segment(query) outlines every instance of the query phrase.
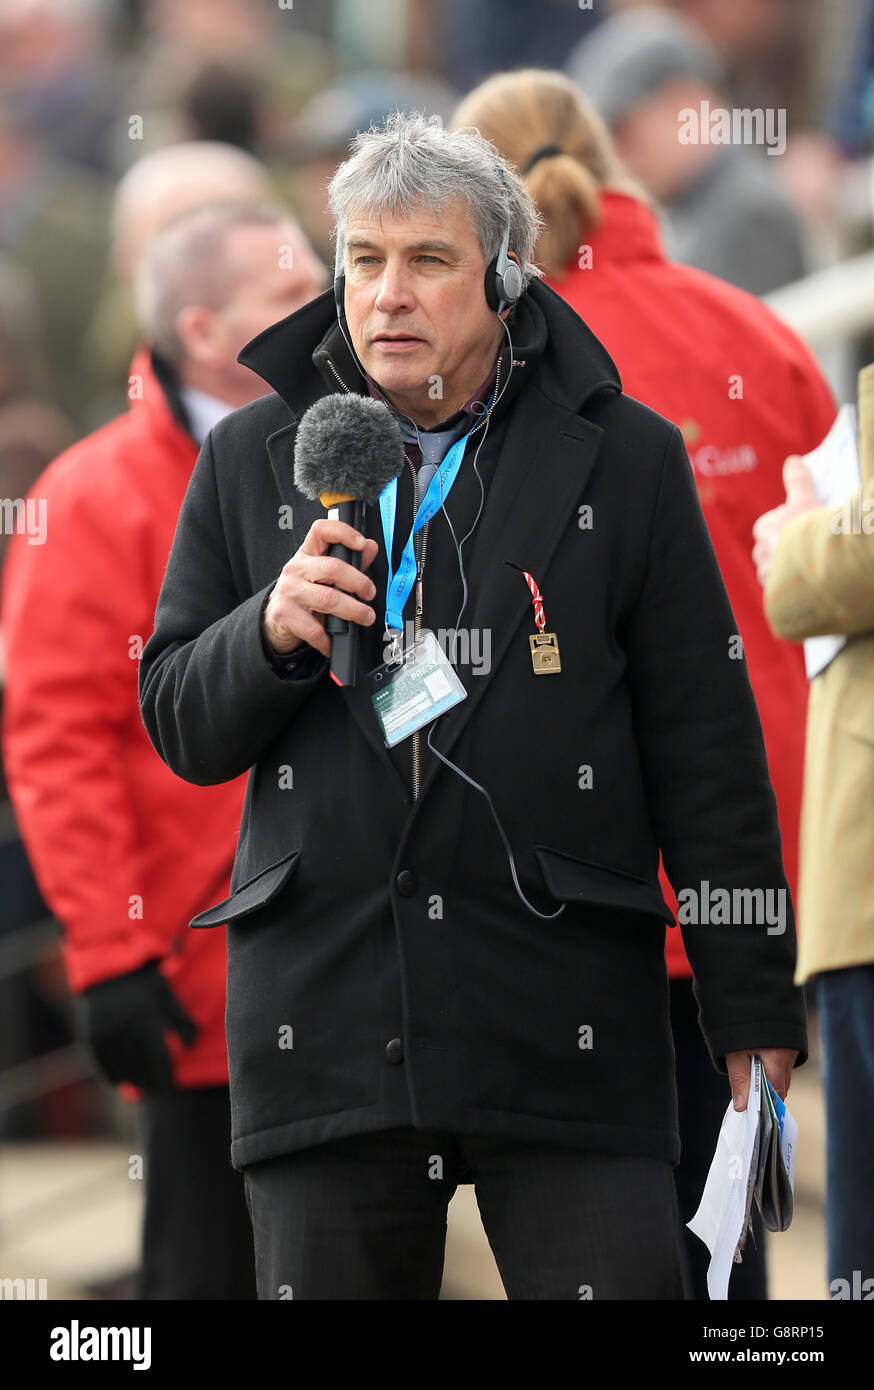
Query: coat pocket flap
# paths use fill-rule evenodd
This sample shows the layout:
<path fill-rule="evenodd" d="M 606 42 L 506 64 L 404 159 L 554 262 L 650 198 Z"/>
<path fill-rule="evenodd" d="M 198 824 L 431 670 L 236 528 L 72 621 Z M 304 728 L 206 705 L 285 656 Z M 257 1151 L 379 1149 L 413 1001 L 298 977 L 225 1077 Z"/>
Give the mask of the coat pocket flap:
<path fill-rule="evenodd" d="M 534 846 L 534 852 L 550 894 L 559 901 L 574 902 L 587 902 L 612 907 L 640 911 L 654 915 L 663 923 L 675 924 L 675 918 L 666 903 L 658 885 L 620 870 L 578 859 L 564 852 L 543 846 Z"/>
<path fill-rule="evenodd" d="M 239 887 L 224 901 L 194 917 L 188 925 L 193 928 L 206 928 L 225 924 L 242 918 L 269 903 L 280 891 L 298 866 L 301 851 L 294 850 L 275 863 L 261 871 Z"/>

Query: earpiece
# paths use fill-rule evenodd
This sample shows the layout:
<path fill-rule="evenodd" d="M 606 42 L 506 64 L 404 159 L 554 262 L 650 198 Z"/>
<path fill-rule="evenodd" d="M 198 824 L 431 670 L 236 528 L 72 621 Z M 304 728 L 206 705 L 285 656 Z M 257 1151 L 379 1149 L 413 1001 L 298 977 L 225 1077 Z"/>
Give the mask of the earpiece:
<path fill-rule="evenodd" d="M 345 313 L 344 301 L 345 277 L 342 267 L 342 260 L 340 250 L 339 235 L 336 242 L 333 288 L 337 319 L 341 321 Z"/>
<path fill-rule="evenodd" d="M 508 195 L 507 223 L 498 253 L 487 268 L 485 279 L 485 294 L 488 305 L 499 315 L 519 301 L 523 291 L 523 279 L 521 269 L 509 256 L 510 219 Z M 496 169 L 501 182 L 506 192 L 507 185 L 503 169 L 497 164 Z"/>
<path fill-rule="evenodd" d="M 505 231 L 499 251 L 488 267 L 485 278 L 485 291 L 487 303 L 498 314 L 517 303 L 522 294 L 523 286 L 522 273 L 517 263 L 509 258 L 509 225 Z"/>

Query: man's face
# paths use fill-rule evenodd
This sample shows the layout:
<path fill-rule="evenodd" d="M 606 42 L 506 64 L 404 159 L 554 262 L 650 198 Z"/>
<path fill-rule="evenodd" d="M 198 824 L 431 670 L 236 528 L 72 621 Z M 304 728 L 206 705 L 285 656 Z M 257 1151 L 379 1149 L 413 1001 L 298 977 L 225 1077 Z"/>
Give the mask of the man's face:
<path fill-rule="evenodd" d="M 271 389 L 248 369 L 236 363 L 237 353 L 260 332 L 307 304 L 327 286 L 327 272 L 298 228 L 293 225 L 276 226 L 240 225 L 230 233 L 225 253 L 232 292 L 222 308 L 216 312 L 216 329 L 226 354 L 228 371 L 247 386 L 250 396 Z"/>
<path fill-rule="evenodd" d="M 345 310 L 349 332 L 361 364 L 395 404 L 425 425 L 438 423 L 459 408 L 477 389 L 493 366 L 503 331 L 485 297 L 485 258 L 465 201 L 456 198 L 436 213 L 423 205 L 406 218 L 385 213 L 374 219 L 350 216 L 347 223 L 345 249 Z"/>

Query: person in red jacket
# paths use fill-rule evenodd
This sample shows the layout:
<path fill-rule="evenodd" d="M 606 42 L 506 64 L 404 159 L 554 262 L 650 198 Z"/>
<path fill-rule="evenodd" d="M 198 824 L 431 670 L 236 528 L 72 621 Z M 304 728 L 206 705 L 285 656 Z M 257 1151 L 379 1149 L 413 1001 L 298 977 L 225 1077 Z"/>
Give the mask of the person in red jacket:
<path fill-rule="evenodd" d="M 224 932 L 189 932 L 189 918 L 228 892 L 246 779 L 202 789 L 176 778 L 156 756 L 140 719 L 137 694 L 138 660 L 153 627 L 155 608 L 183 497 L 202 441 L 214 422 L 268 388 L 235 357 L 254 334 L 302 306 L 323 288 L 326 273 L 297 225 L 278 207 L 229 201 L 188 211 L 158 232 L 146 252 L 138 280 L 140 325 L 146 337 L 129 370 L 130 411 L 68 449 L 40 476 L 28 500 L 43 525 L 13 538 L 4 571 L 2 629 L 6 658 L 3 746 L 8 782 L 22 836 L 43 896 L 63 928 L 63 951 L 81 1037 L 89 1043 L 104 1074 L 140 1100 L 146 1186 L 141 1298 L 255 1298 L 254 1255 L 242 1184 L 229 1162 L 230 1124 L 224 1019 L 226 959 Z"/>
<path fill-rule="evenodd" d="M 626 391 L 677 424 L 683 434 L 701 503 L 738 628 L 737 657 L 746 660 L 761 719 L 781 827 L 785 872 L 794 898 L 796 890 L 807 685 L 801 648 L 776 638 L 766 620 L 751 551 L 753 522 L 783 500 L 782 466 L 787 454 L 803 454 L 821 442 L 835 419 L 836 403 L 814 357 L 800 339 L 755 297 L 704 272 L 667 260 L 649 197 L 623 170 L 606 126 L 576 86 L 562 74 L 531 69 L 488 78 L 453 113 L 453 128 L 473 126 L 521 171 L 544 220 L 536 256 L 549 284 L 569 302 L 613 356 Z M 682 1222 L 689 1219 L 698 1205 L 726 1100 L 700 1035 L 689 967 L 678 930 L 670 930 L 666 945 L 678 1070 L 679 1110 L 683 1158 L 676 1173 Z M 756 1250 L 748 1240 L 743 1263 L 732 1279 L 732 1298 L 765 1298 L 763 1246 L 758 1234 Z M 688 1295 L 706 1298 L 707 1250 L 683 1228 Z M 676 900 L 662 872 L 666 898 L 676 913 Z"/>

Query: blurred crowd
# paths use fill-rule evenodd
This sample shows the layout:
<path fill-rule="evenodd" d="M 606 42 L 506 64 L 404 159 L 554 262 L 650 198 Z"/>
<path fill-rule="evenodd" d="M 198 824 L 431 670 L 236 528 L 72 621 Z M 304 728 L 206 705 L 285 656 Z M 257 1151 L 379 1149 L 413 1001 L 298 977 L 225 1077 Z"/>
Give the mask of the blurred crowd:
<path fill-rule="evenodd" d="M 135 336 L 127 291 L 134 263 L 155 224 L 187 203 L 211 196 L 210 179 L 181 166 L 145 223 L 143 161 L 154 153 L 188 141 L 219 143 L 239 149 L 239 194 L 246 197 L 258 178 L 291 208 L 323 259 L 330 258 L 324 194 L 326 178 L 346 151 L 352 134 L 397 104 L 448 116 L 457 97 L 490 72 L 526 65 L 566 68 L 608 119 L 624 162 L 667 210 L 673 255 L 760 294 L 801 276 L 812 266 L 855 249 L 868 237 L 869 199 L 858 165 L 871 152 L 874 18 L 867 0 L 680 0 L 663 6 L 518 0 L 373 0 L 365 6 L 334 0 L 283 7 L 264 0 L 194 0 L 182 7 L 156 0 L 3 0 L 0 10 L 0 340 L 3 403 L 18 407 L 2 424 L 2 468 L 26 468 L 28 454 L 52 457 L 60 431 L 82 434 L 123 407 L 126 372 Z M 787 146 L 778 159 L 750 146 L 681 145 L 676 138 L 676 110 L 702 102 L 784 110 Z M 654 43 L 644 20 L 678 15 L 687 26 L 683 42 Z M 43 406 L 22 415 L 23 400 Z M 625 22 L 604 24 L 617 11 Z"/>
<path fill-rule="evenodd" d="M 621 331 L 610 324 L 626 279 L 573 282 L 580 243 L 659 236 L 657 255 L 760 297 L 871 249 L 874 157 L 874 0 L 593 0 L 288 0 L 0 0 L 0 503 L 0 565 L 25 512 L 14 508 L 58 455 L 133 409 L 145 390 L 167 415 L 148 429 L 178 429 L 179 480 L 162 523 L 169 541 L 186 474 L 211 423 L 264 390 L 264 383 L 236 363 L 236 354 L 252 336 L 327 288 L 333 257 L 325 186 L 354 135 L 399 106 L 475 125 L 515 163 L 539 156 L 529 186 L 547 221 L 538 262 L 615 355 L 627 389 L 680 423 L 690 455 L 708 432 L 708 404 L 680 404 L 654 361 L 632 361 L 641 322 L 627 303 Z M 762 363 L 771 351 L 779 361 L 770 413 L 795 410 L 791 391 L 803 378 L 809 416 L 794 434 L 763 410 L 757 425 L 774 456 L 773 487 L 746 494 L 742 512 L 720 513 L 719 463 L 699 486 L 717 552 L 751 655 L 751 671 L 774 764 L 793 761 L 784 783 L 774 771 L 789 878 L 795 887 L 806 693 L 799 656 L 773 655 L 751 558 L 753 522 L 785 501 L 778 473 L 784 457 L 816 446 L 831 424 L 835 404 L 816 366 L 736 300 L 710 298 L 684 278 L 671 291 L 688 297 L 688 317 L 678 323 L 679 356 L 708 352 L 735 316 Z M 57 951 L 1 952 L 42 919 L 65 897 L 51 864 L 21 846 L 10 803 L 0 805 L 0 1012 L 10 1023 L 0 1042 L 0 1078 L 71 1043 L 70 977 L 84 990 L 102 977 L 78 960 L 63 973 Z M 90 1133 L 105 1120 L 89 1074 L 71 1065 L 13 1088 L 0 1115 L 0 1137 Z M 591 120 L 578 126 L 560 91 L 512 89 L 518 125 L 513 135 L 500 88 L 472 90 L 492 76 L 525 67 L 562 73 L 591 106 Z M 871 330 L 843 347 L 841 371 L 822 361 L 834 397 L 854 401 L 856 372 L 873 358 Z M 202 907 L 219 897 L 243 790 L 234 785 L 221 800 L 230 835 L 225 861 L 204 868 Z M 720 141 L 719 111 L 762 110 L 761 140 Z M 548 161 L 560 144 L 588 174 L 571 187 Z M 74 457 L 98 479 L 110 437 Z M 117 956 L 118 970 L 137 971 L 156 954 L 146 948 Z M 697 112 L 697 138 L 678 140 L 680 110 Z M 279 231 L 290 261 L 279 270 L 265 253 Z M 40 594 L 46 605 L 66 575 L 61 567 Z M 62 628 L 37 639 L 56 656 Z M 220 1069 L 186 1084 L 221 1085 Z M 130 633 L 151 630 L 131 612 Z M 76 838 L 63 818 L 54 833 Z M 640 295 L 660 292 L 641 278 Z"/>
<path fill-rule="evenodd" d="M 650 189 L 668 215 L 673 254 L 759 294 L 802 276 L 809 267 L 863 245 L 869 232 L 867 187 L 858 167 L 872 147 L 874 17 L 866 0 L 837 0 L 825 7 L 803 0 L 682 0 L 666 5 L 531 3 L 526 0 L 374 0 L 365 7 L 337 0 L 283 7 L 260 0 L 194 0 L 187 5 L 103 0 L 4 0 L 0 8 L 0 333 L 3 415 L 0 466 L 15 475 L 56 452 L 58 439 L 94 428 L 123 407 L 126 372 L 135 336 L 127 288 L 139 252 L 160 219 L 214 192 L 208 175 L 179 166 L 164 193 L 143 217 L 148 156 L 186 141 L 217 143 L 239 149 L 239 193 L 246 197 L 258 179 L 292 209 L 323 259 L 330 257 L 323 187 L 354 133 L 397 104 L 449 115 L 456 97 L 488 73 L 521 65 L 565 67 L 609 120 L 625 165 Z M 702 102 L 784 110 L 787 145 L 780 158 L 764 159 L 762 149 L 677 142 L 676 110 Z M 654 43 L 644 21 L 677 14 L 687 27 L 683 42 Z M 616 11 L 626 23 L 604 25 Z"/>

